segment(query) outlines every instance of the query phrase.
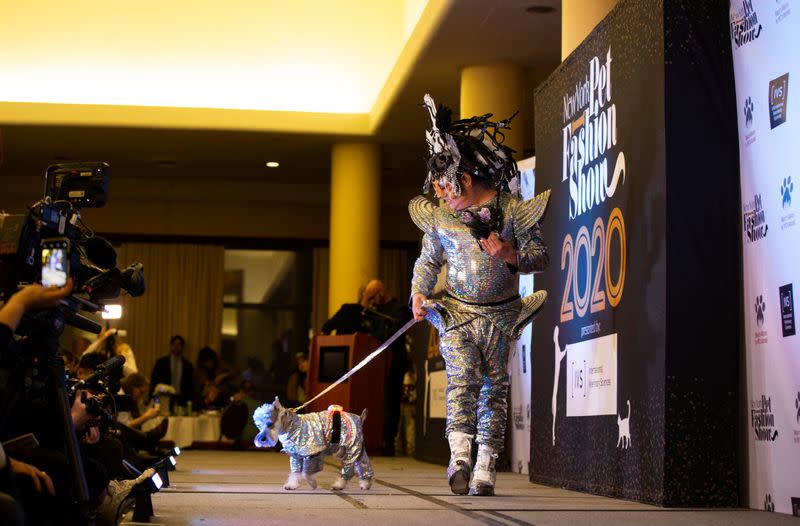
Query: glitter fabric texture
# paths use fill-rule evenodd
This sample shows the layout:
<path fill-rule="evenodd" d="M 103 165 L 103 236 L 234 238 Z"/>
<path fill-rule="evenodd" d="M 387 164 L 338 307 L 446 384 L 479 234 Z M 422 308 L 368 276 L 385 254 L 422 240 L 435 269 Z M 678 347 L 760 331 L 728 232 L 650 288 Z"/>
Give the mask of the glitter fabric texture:
<path fill-rule="evenodd" d="M 503 191 L 498 199 L 504 220 L 498 236 L 512 243 L 518 254 L 516 267 L 483 252 L 470 230 L 446 204 L 423 203 L 417 197 L 409 206 L 413 221 L 424 231 L 421 253 L 414 267 L 411 291 L 428 297 L 432 292 L 443 264 L 447 262 L 445 295 L 435 301 L 436 309 L 429 309 L 429 320 L 439 331 L 441 339 L 440 349 L 445 361 L 447 378 L 446 407 L 446 434 L 456 431 L 477 435 L 477 443 L 503 449 L 508 389 L 507 360 L 510 344 L 518 335 L 518 321 L 524 306 L 518 295 L 518 274 L 544 270 L 549 261 L 546 248 L 541 239 L 538 221 L 544 212 L 549 194 L 538 200 L 523 201 Z M 544 300 L 543 293 L 537 300 L 537 310 Z"/>
<path fill-rule="evenodd" d="M 322 470 L 322 458 L 327 455 L 336 455 L 342 460 L 341 478 L 348 481 L 356 471 L 361 479 L 374 477 L 373 469 L 363 445 L 362 423 L 359 416 L 341 411 L 341 439 L 339 444 L 330 444 L 331 428 L 332 422 L 330 410 L 312 413 L 294 416 L 294 420 L 288 432 L 278 436 L 284 447 L 283 451 L 290 455 L 290 468 L 293 473 L 303 472 L 311 475 Z"/>

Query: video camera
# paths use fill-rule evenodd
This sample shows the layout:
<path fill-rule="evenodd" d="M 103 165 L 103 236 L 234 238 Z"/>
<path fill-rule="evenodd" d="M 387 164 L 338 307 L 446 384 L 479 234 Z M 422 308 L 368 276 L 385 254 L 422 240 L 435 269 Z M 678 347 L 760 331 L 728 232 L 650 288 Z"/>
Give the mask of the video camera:
<path fill-rule="evenodd" d="M 117 266 L 117 255 L 112 245 L 102 237 L 96 235 L 81 221 L 80 208 L 98 208 L 104 206 L 108 198 L 108 179 L 109 165 L 104 162 L 79 162 L 50 165 L 46 170 L 44 197 L 29 208 L 27 215 L 0 215 L 0 294 L 6 298 L 18 290 L 24 284 L 39 282 L 46 286 L 63 286 L 70 275 L 74 277 L 73 295 L 65 301 L 60 310 L 66 323 L 94 333 L 100 332 L 101 325 L 77 313 L 81 309 L 91 312 L 103 310 L 101 302 L 118 297 L 122 289 L 134 297 L 142 295 L 145 290 L 143 266 L 136 261 L 122 271 Z"/>
<path fill-rule="evenodd" d="M 68 385 L 68 393 L 71 401 L 80 392 L 81 401 L 85 406 L 87 412 L 93 417 L 91 425 L 95 425 L 105 429 L 112 421 L 116 411 L 115 394 L 119 391 L 122 374 L 122 369 L 126 359 L 122 356 L 114 356 L 96 367 L 93 373 L 81 380 L 69 378 Z"/>

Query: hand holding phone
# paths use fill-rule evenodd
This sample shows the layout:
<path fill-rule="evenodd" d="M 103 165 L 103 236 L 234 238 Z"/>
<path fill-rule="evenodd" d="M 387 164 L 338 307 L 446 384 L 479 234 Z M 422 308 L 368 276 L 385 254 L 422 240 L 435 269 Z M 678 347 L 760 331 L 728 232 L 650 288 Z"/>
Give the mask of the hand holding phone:
<path fill-rule="evenodd" d="M 70 273 L 70 250 L 71 244 L 69 239 L 65 238 L 52 238 L 41 241 L 41 260 L 42 264 L 41 275 L 41 284 L 45 287 L 56 287 L 60 288 L 65 286 Z"/>

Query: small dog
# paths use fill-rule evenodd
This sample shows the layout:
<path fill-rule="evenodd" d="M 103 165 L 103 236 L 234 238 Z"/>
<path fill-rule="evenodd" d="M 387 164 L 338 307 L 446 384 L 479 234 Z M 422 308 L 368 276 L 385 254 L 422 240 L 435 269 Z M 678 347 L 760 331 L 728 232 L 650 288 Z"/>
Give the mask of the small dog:
<path fill-rule="evenodd" d="M 290 472 L 283 489 L 290 490 L 298 489 L 304 479 L 313 490 L 318 486 L 314 475 L 322 470 L 324 457 L 330 455 L 336 456 L 342 460 L 342 468 L 339 476 L 332 486 L 332 490 L 344 490 L 355 471 L 359 478 L 359 486 L 363 491 L 371 488 L 374 472 L 370 461 L 364 448 L 363 426 L 367 413 L 366 408 L 360 416 L 343 411 L 341 406 L 332 405 L 325 411 L 300 415 L 281 406 L 277 396 L 273 403 L 260 406 L 253 414 L 254 422 L 260 431 L 253 440 L 256 447 L 273 447 L 279 439 L 283 446 L 283 451 L 290 456 Z"/>

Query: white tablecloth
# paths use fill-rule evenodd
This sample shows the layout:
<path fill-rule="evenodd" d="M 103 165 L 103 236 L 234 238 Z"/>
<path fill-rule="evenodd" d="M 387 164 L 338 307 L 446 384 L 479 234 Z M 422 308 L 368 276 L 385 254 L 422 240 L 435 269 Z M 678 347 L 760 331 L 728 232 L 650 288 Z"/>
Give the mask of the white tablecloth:
<path fill-rule="evenodd" d="M 219 414 L 203 415 L 189 417 L 183 416 L 172 416 L 168 417 L 169 424 L 166 434 L 161 441 L 169 441 L 182 448 L 188 447 L 197 442 L 217 442 L 221 436 L 220 427 L 221 416 Z M 158 426 L 164 418 L 160 418 L 155 418 L 146 422 L 142 426 L 143 430 L 148 430 Z"/>

